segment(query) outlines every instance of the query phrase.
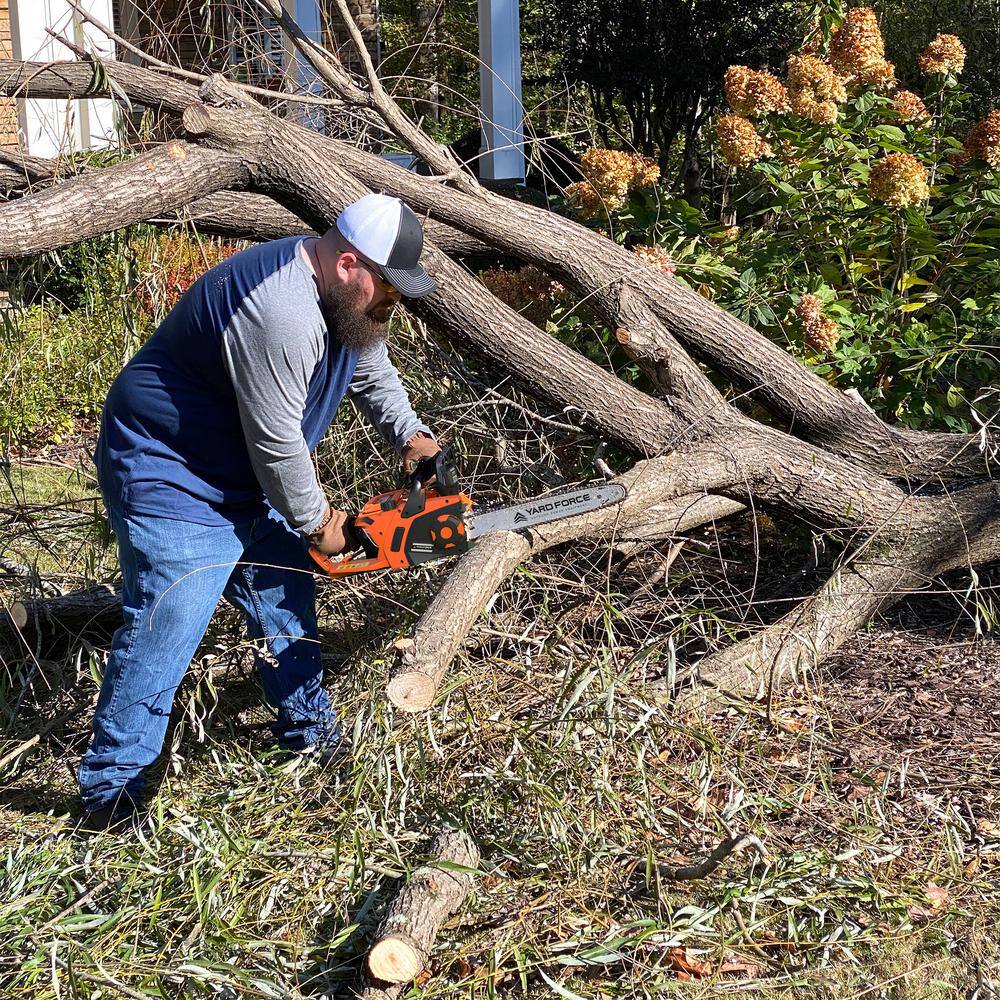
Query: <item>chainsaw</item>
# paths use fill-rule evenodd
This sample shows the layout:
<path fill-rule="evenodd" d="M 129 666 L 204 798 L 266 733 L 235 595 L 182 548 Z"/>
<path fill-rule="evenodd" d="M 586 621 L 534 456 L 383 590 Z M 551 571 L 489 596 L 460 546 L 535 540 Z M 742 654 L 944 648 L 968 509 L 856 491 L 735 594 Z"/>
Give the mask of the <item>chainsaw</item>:
<path fill-rule="evenodd" d="M 482 508 L 459 489 L 457 473 L 446 448 L 433 457 L 423 459 L 414 469 L 409 487 L 374 496 L 344 528 L 352 550 L 349 556 L 331 558 L 310 546 L 310 556 L 332 579 L 385 569 L 405 569 L 463 553 L 483 535 L 499 531 L 517 531 L 572 515 L 585 513 L 622 502 L 627 492 L 620 484 L 593 484 L 565 489 L 534 499 L 505 506 Z"/>

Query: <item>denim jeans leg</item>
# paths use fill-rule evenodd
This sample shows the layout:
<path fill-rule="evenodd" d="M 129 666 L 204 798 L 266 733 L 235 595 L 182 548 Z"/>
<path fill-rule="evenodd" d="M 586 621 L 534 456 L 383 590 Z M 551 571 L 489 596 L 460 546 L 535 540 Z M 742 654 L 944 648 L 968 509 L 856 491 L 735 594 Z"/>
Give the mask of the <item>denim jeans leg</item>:
<path fill-rule="evenodd" d="M 322 665 L 316 620 L 314 567 L 303 538 L 289 528 L 285 521 L 273 511 L 253 523 L 247 546 L 226 587 L 225 596 L 245 613 L 249 635 L 266 643 L 268 656 L 258 654 L 257 663 L 265 699 L 278 712 L 274 730 L 279 745 L 294 750 L 316 743 L 336 742 L 340 735 L 334 712 L 322 684 Z"/>
<path fill-rule="evenodd" d="M 140 802 L 144 797 L 144 772 L 160 756 L 174 695 L 211 618 L 235 562 L 239 559 L 243 545 L 233 525 L 207 526 L 131 512 L 108 509 L 116 536 L 123 579 L 124 626 L 115 633 L 101 686 L 93 726 L 93 738 L 78 768 L 81 792 L 86 808 L 103 808 L 124 795 Z"/>

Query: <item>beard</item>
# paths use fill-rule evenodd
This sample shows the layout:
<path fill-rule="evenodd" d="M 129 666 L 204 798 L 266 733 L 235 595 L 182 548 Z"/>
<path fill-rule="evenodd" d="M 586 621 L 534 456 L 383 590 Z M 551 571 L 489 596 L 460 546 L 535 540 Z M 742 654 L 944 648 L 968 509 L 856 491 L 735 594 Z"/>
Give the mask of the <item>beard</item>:
<path fill-rule="evenodd" d="M 322 311 L 330 334 L 347 350 L 358 352 L 371 347 L 386 339 L 388 332 L 388 321 L 379 321 L 360 309 L 360 303 L 364 294 L 362 290 L 349 285 L 338 285 L 328 288 L 322 302 Z"/>

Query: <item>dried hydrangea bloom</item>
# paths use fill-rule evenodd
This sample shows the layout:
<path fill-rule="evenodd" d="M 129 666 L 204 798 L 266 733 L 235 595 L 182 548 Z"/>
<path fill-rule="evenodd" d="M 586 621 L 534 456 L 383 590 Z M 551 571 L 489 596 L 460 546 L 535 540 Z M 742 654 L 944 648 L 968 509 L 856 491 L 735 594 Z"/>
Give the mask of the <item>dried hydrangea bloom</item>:
<path fill-rule="evenodd" d="M 735 167 L 746 167 L 771 154 L 771 147 L 759 134 L 750 121 L 737 115 L 721 115 L 716 122 L 716 131 L 722 155 L 728 164 Z"/>
<path fill-rule="evenodd" d="M 623 151 L 595 147 L 587 150 L 581 158 L 581 165 L 585 176 L 597 190 L 611 198 L 621 195 L 634 188 L 651 186 L 659 177 L 659 168 L 655 161 L 648 157 Z"/>
<path fill-rule="evenodd" d="M 498 298 L 533 322 L 541 324 L 550 318 L 557 301 L 566 296 L 566 289 L 535 265 L 528 265 L 517 270 L 509 270 L 499 267 L 481 272 L 480 277 L 486 287 Z"/>
<path fill-rule="evenodd" d="M 610 204 L 603 198 L 589 181 L 581 181 L 569 184 L 564 191 L 568 203 L 585 219 L 606 215 L 620 207 L 624 204 L 624 196 Z"/>
<path fill-rule="evenodd" d="M 787 92 L 783 84 L 772 74 L 765 71 L 752 70 L 744 66 L 734 65 L 727 69 L 724 80 L 726 97 L 732 109 L 739 115 L 750 118 L 761 117 L 770 113 L 787 111 L 789 106 Z"/>
<path fill-rule="evenodd" d="M 660 176 L 659 166 L 653 159 L 637 154 L 597 147 L 592 147 L 581 156 L 581 165 L 586 180 L 568 185 L 564 192 L 568 200 L 584 218 L 608 215 L 624 206 L 629 190 L 653 186 Z"/>
<path fill-rule="evenodd" d="M 820 353 L 832 350 L 840 339 L 840 330 L 836 323 L 823 314 L 821 300 L 812 293 L 804 293 L 794 311 L 803 326 L 803 340 L 807 346 Z"/>
<path fill-rule="evenodd" d="M 927 200 L 930 196 L 927 171 L 923 164 L 914 155 L 907 153 L 893 153 L 885 156 L 877 162 L 871 171 L 869 181 L 869 191 L 874 198 L 897 207 L 913 206 Z"/>
<path fill-rule="evenodd" d="M 581 164 L 585 178 L 607 203 L 620 203 L 624 201 L 633 173 L 633 169 L 629 155 L 620 151 L 600 148 L 590 148 L 581 157 Z"/>
<path fill-rule="evenodd" d="M 984 119 L 975 125 L 964 142 L 963 151 L 965 155 L 964 163 L 972 159 L 984 161 L 994 170 L 1000 170 L 1000 108 L 993 111 Z"/>
<path fill-rule="evenodd" d="M 921 98 L 914 92 L 901 89 L 895 93 L 893 104 L 896 113 L 905 121 L 916 122 L 925 121 L 930 118 L 930 114 Z"/>
<path fill-rule="evenodd" d="M 861 73 L 859 79 L 863 82 L 872 86 L 878 90 L 889 93 L 893 92 L 897 86 L 894 63 L 884 60 L 869 67 Z"/>
<path fill-rule="evenodd" d="M 814 122 L 827 124 L 836 120 L 838 113 L 837 103 L 846 100 L 847 95 L 843 79 L 836 74 L 831 66 L 818 57 L 811 55 L 791 55 L 788 62 L 788 91 L 791 108 L 795 113 Z"/>
<path fill-rule="evenodd" d="M 676 264 L 665 249 L 656 245 L 638 245 L 633 248 L 633 253 L 647 265 L 670 276 L 674 275 L 676 271 Z"/>
<path fill-rule="evenodd" d="M 652 187 L 660 179 L 660 167 L 652 158 L 637 154 L 631 154 L 633 163 L 633 177 L 630 184 L 630 188 L 645 188 Z"/>
<path fill-rule="evenodd" d="M 830 43 L 829 61 L 834 70 L 843 77 L 865 78 L 865 74 L 885 63 L 884 41 L 875 12 L 869 7 L 856 7 L 847 12 L 839 28 L 833 32 Z"/>
<path fill-rule="evenodd" d="M 950 34 L 943 34 L 939 33 L 928 45 L 918 59 L 918 65 L 922 72 L 929 74 L 949 74 L 958 75 L 963 71 L 966 55 L 965 47 L 957 36 Z"/>

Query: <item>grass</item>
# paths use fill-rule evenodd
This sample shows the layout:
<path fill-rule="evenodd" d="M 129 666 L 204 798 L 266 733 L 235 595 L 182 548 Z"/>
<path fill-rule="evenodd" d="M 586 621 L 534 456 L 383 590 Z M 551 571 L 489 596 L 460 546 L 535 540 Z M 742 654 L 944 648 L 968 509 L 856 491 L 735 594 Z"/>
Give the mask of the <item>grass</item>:
<path fill-rule="evenodd" d="M 412 717 L 394 713 L 384 696 L 387 645 L 414 622 L 447 566 L 322 586 L 319 605 L 328 688 L 353 737 L 353 756 L 332 769 L 284 757 L 272 748 L 252 657 L 233 612 L 220 609 L 177 697 L 156 807 L 138 837 L 78 835 L 74 769 L 86 744 L 106 648 L 81 642 L 48 658 L 11 647 L 0 650 L 0 977 L 4 998 L 195 997 L 307 997 L 349 995 L 378 915 L 443 820 L 465 826 L 484 854 L 473 898 L 443 930 L 413 997 L 707 998 L 712 996 L 930 999 L 987 997 L 997 975 L 998 839 L 987 823 L 998 783 L 970 751 L 964 772 L 942 750 L 966 737 L 961 719 L 948 717 L 938 741 L 914 737 L 910 756 L 880 758 L 875 738 L 896 723 L 849 679 L 875 653 L 874 636 L 862 638 L 841 674 L 820 675 L 771 705 L 710 705 L 679 717 L 647 682 L 755 618 L 746 595 L 789 597 L 788 579 L 808 590 L 810 556 L 783 526 L 764 521 L 694 534 L 663 583 L 642 589 L 659 562 L 655 548 L 624 557 L 606 546 L 580 545 L 537 560 L 514 576 L 470 637 L 432 710 Z M 483 499 L 537 493 L 553 475 L 581 477 L 598 442 L 541 434 L 523 412 L 486 394 L 462 362 L 410 329 L 398 331 L 402 370 L 424 373 L 411 384 L 419 409 L 454 437 L 472 492 Z M 5 471 L 3 554 L 66 588 L 115 576 L 114 550 L 103 533 L 85 446 L 11 458 Z M 324 481 L 350 507 L 395 480 L 395 458 L 345 409 L 320 457 Z M 709 878 L 682 884 L 665 880 L 662 867 L 700 860 L 733 831 L 756 833 L 767 856 L 735 855 Z M 7 599 L 39 584 L 31 577 L 4 581 Z M 911 703 L 914 717 L 937 719 L 938 704 Z M 985 641 L 967 646 L 972 657 L 992 655 Z"/>

